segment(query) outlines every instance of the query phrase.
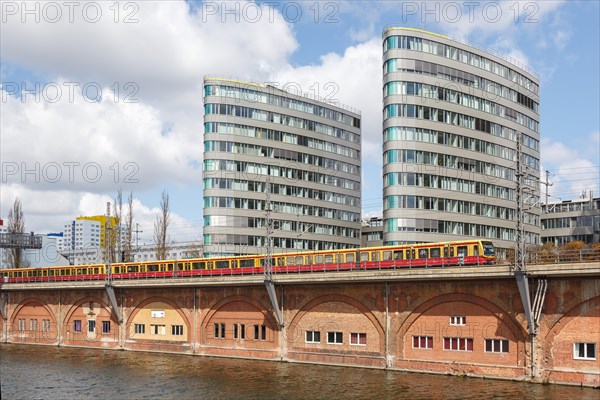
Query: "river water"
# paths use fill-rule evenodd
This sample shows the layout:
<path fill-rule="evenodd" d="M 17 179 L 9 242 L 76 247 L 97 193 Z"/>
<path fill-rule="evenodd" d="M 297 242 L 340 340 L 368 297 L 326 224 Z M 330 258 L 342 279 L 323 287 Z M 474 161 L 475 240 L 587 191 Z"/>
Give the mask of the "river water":
<path fill-rule="evenodd" d="M 499 399 L 600 400 L 600 390 L 553 385 L 543 385 L 515 382 L 366 369 L 192 356 L 169 354 L 2 344 L 0 348 L 0 387 L 2 400 L 24 399 L 290 399 Z"/>

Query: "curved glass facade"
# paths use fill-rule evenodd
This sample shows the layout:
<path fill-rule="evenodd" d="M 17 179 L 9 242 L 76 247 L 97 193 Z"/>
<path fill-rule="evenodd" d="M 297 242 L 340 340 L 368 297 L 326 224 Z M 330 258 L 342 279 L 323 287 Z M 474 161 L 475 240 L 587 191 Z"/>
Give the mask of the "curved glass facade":
<path fill-rule="evenodd" d="M 526 242 L 534 244 L 540 243 L 540 211 L 535 204 L 539 194 L 539 81 L 537 77 L 495 56 L 437 34 L 406 28 L 390 28 L 383 35 L 383 213 L 383 244 L 413 243 L 458 240 L 477 237 L 491 239 L 498 248 L 514 248 L 517 213 L 516 199 L 517 159 L 517 141 L 521 144 L 521 164 L 530 188 L 524 217 Z"/>
<path fill-rule="evenodd" d="M 270 193 L 274 251 L 279 252 L 290 250 L 318 250 L 356 247 L 360 245 L 361 152 L 360 115 L 332 105 L 292 94 L 273 87 L 216 78 L 204 78 L 204 93 L 204 243 L 206 255 L 256 254 L 266 251 L 266 209 L 267 175 L 271 180 Z"/>

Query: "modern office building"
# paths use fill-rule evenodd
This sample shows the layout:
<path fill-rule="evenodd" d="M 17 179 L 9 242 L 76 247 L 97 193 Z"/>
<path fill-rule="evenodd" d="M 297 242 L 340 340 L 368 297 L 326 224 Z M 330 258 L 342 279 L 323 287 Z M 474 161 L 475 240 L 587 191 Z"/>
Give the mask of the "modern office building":
<path fill-rule="evenodd" d="M 272 86 L 227 79 L 206 77 L 204 81 L 204 245 L 206 255 L 265 253 L 267 246 L 267 219 L 272 221 L 272 239 L 275 252 L 293 250 L 315 250 L 356 247 L 360 246 L 361 180 L 361 118 L 359 112 L 340 105 L 334 105 L 302 95 L 297 95 Z M 270 202 L 270 219 L 267 218 L 267 198 Z"/>
<path fill-rule="evenodd" d="M 560 246 L 572 241 L 581 241 L 587 244 L 591 244 L 600 243 L 600 198 L 594 198 L 590 198 L 546 204 L 542 206 L 542 213 L 541 220 L 542 228 L 541 239 L 542 243 L 550 242 Z"/>
<path fill-rule="evenodd" d="M 524 230 L 526 243 L 540 244 L 539 177 L 539 78 L 525 67 L 509 61 L 507 57 L 489 53 L 445 36 L 414 29 L 393 27 L 383 31 L 383 202 L 384 244 L 431 242 L 476 238 L 489 238 L 500 248 L 514 248 L 516 237 L 518 163 L 524 176 Z M 519 149 L 523 153 L 519 164 L 517 155 Z"/>

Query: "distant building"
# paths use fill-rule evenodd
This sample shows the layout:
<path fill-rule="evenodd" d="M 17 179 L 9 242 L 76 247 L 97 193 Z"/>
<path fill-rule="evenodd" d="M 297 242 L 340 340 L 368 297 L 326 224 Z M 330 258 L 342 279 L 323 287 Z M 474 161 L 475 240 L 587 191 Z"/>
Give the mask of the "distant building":
<path fill-rule="evenodd" d="M 104 255 L 102 249 L 97 248 L 83 248 L 71 250 L 66 250 L 62 251 L 62 255 L 68 259 L 68 264 L 75 265 L 79 265 L 100 264 L 104 263 Z M 170 243 L 167 255 L 168 259 L 178 260 L 185 259 L 202 257 L 203 253 L 203 247 L 201 243 L 197 241 L 185 242 Z M 146 245 L 134 246 L 132 250 L 133 260 L 137 262 L 152 261 L 156 260 L 156 255 L 157 249 L 155 244 L 150 244 Z"/>
<path fill-rule="evenodd" d="M 600 243 L 600 198 L 590 198 L 550 203 L 542 206 L 542 213 L 541 217 L 542 229 L 541 239 L 543 243 L 551 242 L 557 245 L 563 245 L 572 241 L 581 241 L 587 244 Z"/>
<path fill-rule="evenodd" d="M 270 191 L 273 248 L 275 252 L 294 250 L 318 250 L 359 247 L 360 243 L 361 185 L 361 117 L 358 111 L 295 94 L 271 86 L 228 79 L 206 77 L 204 81 L 204 232 L 205 251 L 208 255 L 251 254 L 265 253 L 267 244 L 266 203 L 267 175 L 271 180 Z"/>
<path fill-rule="evenodd" d="M 383 246 L 383 219 L 380 217 L 374 217 L 372 218 L 366 218 L 362 220 L 361 233 L 361 247 L 368 247 Z"/>
<path fill-rule="evenodd" d="M 522 151 L 522 172 L 527 166 L 528 182 L 539 181 L 540 138 L 539 121 L 539 78 L 524 66 L 445 36 L 416 29 L 392 27 L 383 31 L 383 243 L 391 244 L 452 241 L 474 238 L 491 239 L 497 248 L 513 248 L 516 237 L 517 203 L 516 183 L 518 175 L 516 167 L 518 142 Z M 529 207 L 525 213 L 525 241 L 530 244 L 540 244 L 540 207 Z M 527 196 L 532 205 L 539 197 L 539 185 L 529 184 L 534 186 Z"/>

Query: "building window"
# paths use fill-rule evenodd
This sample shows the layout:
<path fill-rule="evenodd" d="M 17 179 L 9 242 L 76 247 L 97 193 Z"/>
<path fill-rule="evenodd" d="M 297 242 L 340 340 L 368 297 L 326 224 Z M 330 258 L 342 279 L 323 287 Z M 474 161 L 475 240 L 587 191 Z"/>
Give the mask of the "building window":
<path fill-rule="evenodd" d="M 451 316 L 450 319 L 450 325 L 458 326 L 462 326 L 466 325 L 466 317 L 464 316 Z"/>
<path fill-rule="evenodd" d="M 426 349 L 432 349 L 433 347 L 433 337 L 431 336 L 413 336 L 413 348 Z"/>
<path fill-rule="evenodd" d="M 42 322 L 42 331 L 46 333 L 49 333 L 50 331 L 50 320 L 48 319 L 43 319 Z"/>
<path fill-rule="evenodd" d="M 37 331 L 38 329 L 38 320 L 36 319 L 31 319 L 30 322 L 30 331 Z"/>
<path fill-rule="evenodd" d="M 509 351 L 509 344 L 508 340 L 502 339 L 485 339 L 485 351 L 487 352 L 500 353 L 508 353 Z"/>
<path fill-rule="evenodd" d="M 110 321 L 102 321 L 102 333 L 105 334 L 109 334 L 110 332 L 111 326 Z"/>
<path fill-rule="evenodd" d="M 82 332 L 82 321 L 80 320 L 74 320 L 74 332 Z"/>
<path fill-rule="evenodd" d="M 254 324 L 254 339 L 257 340 L 266 340 L 266 326 L 264 325 L 260 325 L 256 324 L 255 326 Z"/>
<path fill-rule="evenodd" d="M 243 324 L 234 324 L 234 339 L 245 339 L 245 325 Z"/>
<path fill-rule="evenodd" d="M 327 335 L 327 343 L 330 344 L 342 344 L 343 342 L 343 333 L 341 332 L 328 332 Z"/>
<path fill-rule="evenodd" d="M 96 328 L 96 325 L 94 320 L 89 320 L 88 323 L 88 332 L 92 333 L 95 332 Z"/>
<path fill-rule="evenodd" d="M 145 324 L 135 324 L 134 326 L 134 330 L 135 334 L 145 334 Z"/>
<path fill-rule="evenodd" d="M 320 331 L 306 331 L 305 340 L 308 343 L 320 343 Z"/>
<path fill-rule="evenodd" d="M 183 336 L 183 326 L 181 325 L 172 325 L 172 335 L 175 336 Z"/>
<path fill-rule="evenodd" d="M 367 337 L 366 333 L 350 333 L 350 343 L 351 345 L 355 345 L 366 346 L 367 342 Z"/>
<path fill-rule="evenodd" d="M 596 343 L 574 343 L 574 359 L 591 360 L 596 360 Z"/>
<path fill-rule="evenodd" d="M 165 325 L 159 325 L 151 324 L 150 326 L 150 330 L 152 335 L 166 335 L 166 329 Z"/>
<path fill-rule="evenodd" d="M 19 319 L 18 324 L 18 329 L 21 333 L 22 332 L 26 330 L 26 320 L 24 319 Z"/>
<path fill-rule="evenodd" d="M 444 350 L 465 351 L 473 351 L 473 338 L 452 338 L 444 337 Z"/>
<path fill-rule="evenodd" d="M 215 323 L 214 326 L 214 337 L 217 338 L 225 338 L 225 324 L 223 323 Z"/>

